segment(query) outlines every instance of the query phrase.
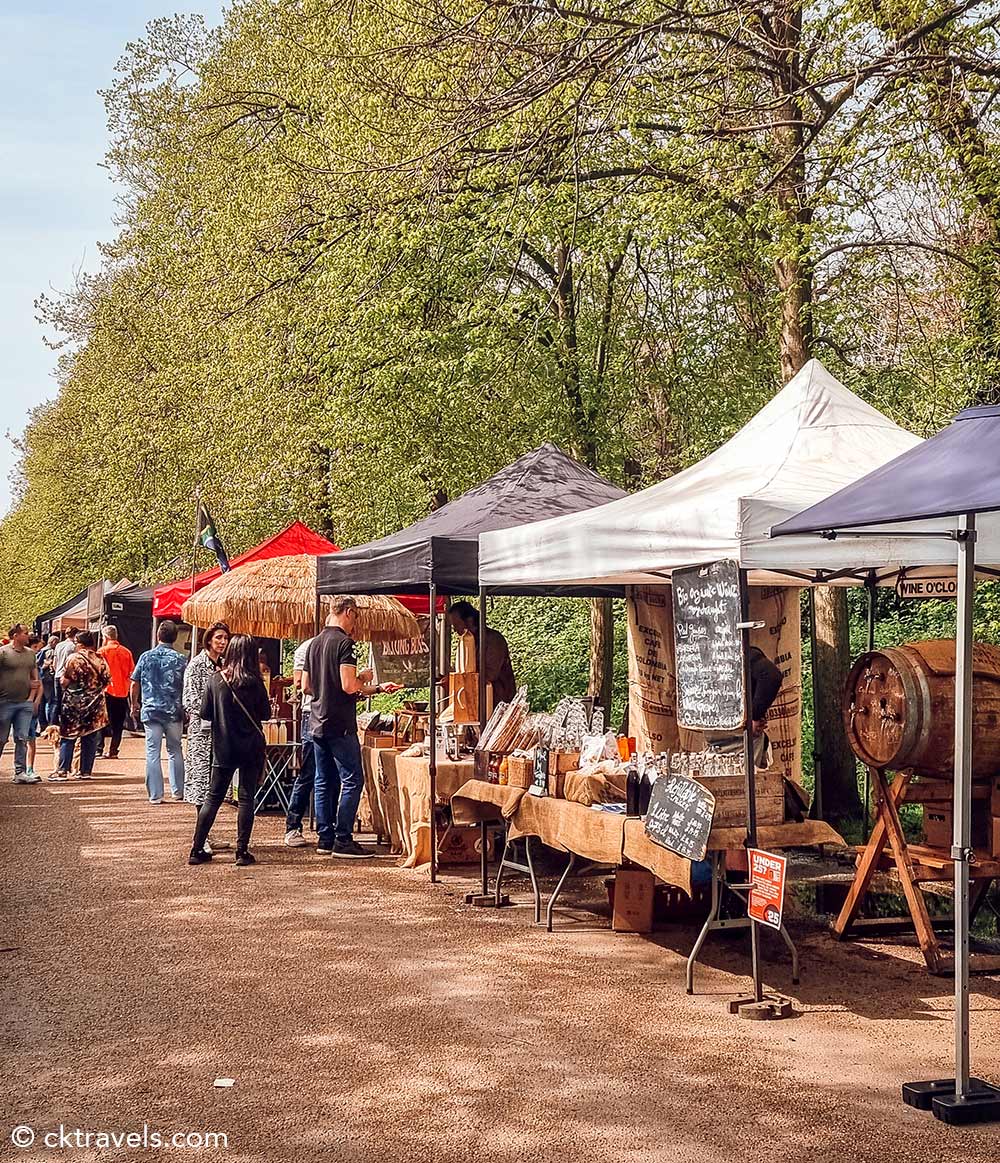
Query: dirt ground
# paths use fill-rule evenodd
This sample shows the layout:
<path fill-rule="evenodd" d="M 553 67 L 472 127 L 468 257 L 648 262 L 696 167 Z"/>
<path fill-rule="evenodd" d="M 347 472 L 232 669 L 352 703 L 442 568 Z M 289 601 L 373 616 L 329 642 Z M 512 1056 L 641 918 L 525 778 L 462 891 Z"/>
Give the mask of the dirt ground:
<path fill-rule="evenodd" d="M 256 868 L 237 869 L 229 852 L 205 867 L 186 866 L 194 809 L 146 803 L 138 741 L 131 740 L 122 762 L 99 761 L 93 782 L 12 786 L 10 750 L 0 766 L 0 1000 L 3 1028 L 0 1158 L 101 1160 L 181 1158 L 452 1161 L 736 1161 L 757 1157 L 765 1147 L 777 1161 L 913 1160 L 995 1163 L 1000 1157 L 1000 1126 L 956 1131 L 900 1104 L 900 1082 L 949 1074 L 952 1039 L 950 983 L 929 977 L 905 950 L 836 944 L 820 929 L 794 929 L 803 955 L 803 985 L 793 988 L 780 946 L 766 946 L 769 983 L 794 995 L 800 1016 L 780 1023 L 754 1023 L 727 1015 L 725 1002 L 746 987 L 744 938 L 710 938 L 693 997 L 684 995 L 683 966 L 695 930 L 678 926 L 648 938 L 610 933 L 606 918 L 580 905 L 558 914 L 555 934 L 533 928 L 524 886 L 514 886 L 516 908 L 478 911 L 461 900 L 471 878 L 448 873 L 437 887 L 387 858 L 361 864 L 281 847 L 282 820 L 263 816 L 255 829 Z M 1000 1083 L 1000 980 L 979 978 L 973 984 L 973 1061 L 978 1072 Z M 142 1133 L 223 1133 L 226 1147 L 113 1147 L 98 1135 Z M 32 1128 L 35 1144 L 16 1151 L 9 1142 L 13 1127 Z M 221 831 L 233 838 L 236 813 L 224 808 Z M 236 1080 L 228 1090 L 213 1086 L 219 1076 Z"/>

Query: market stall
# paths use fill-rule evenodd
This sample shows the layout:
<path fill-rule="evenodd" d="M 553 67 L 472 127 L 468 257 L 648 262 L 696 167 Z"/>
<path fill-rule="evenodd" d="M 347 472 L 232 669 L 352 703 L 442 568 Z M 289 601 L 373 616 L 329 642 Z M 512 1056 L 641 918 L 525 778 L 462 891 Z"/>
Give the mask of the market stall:
<path fill-rule="evenodd" d="M 992 678 L 990 660 L 977 660 L 973 637 L 973 610 L 978 563 L 1000 561 L 1000 461 L 1000 406 L 968 408 L 945 431 L 773 529 L 778 544 L 817 532 L 845 561 L 852 561 L 871 545 L 884 547 L 890 560 L 904 555 L 909 562 L 937 564 L 942 555 L 955 563 L 957 610 L 952 682 L 944 684 L 945 698 L 921 700 L 922 708 L 914 707 L 916 687 L 904 688 L 892 703 L 887 689 L 879 699 L 881 730 L 860 731 L 874 771 L 878 793 L 878 824 L 859 862 L 854 895 L 863 893 L 871 869 L 888 846 L 916 915 L 920 913 L 919 880 L 911 873 L 914 860 L 902 832 L 897 811 L 914 771 L 919 775 L 922 749 L 896 729 L 905 712 L 923 711 L 928 720 L 952 720 L 951 846 L 937 861 L 953 877 L 955 926 L 955 1078 L 904 1085 L 903 1100 L 951 1124 L 1000 1120 L 1000 1089 L 971 1076 L 969 1026 L 970 915 L 977 865 L 985 881 L 1000 850 L 1000 793 L 996 714 L 975 715 L 978 698 L 989 698 L 988 684 L 976 681 L 978 675 Z M 983 760 L 990 779 L 991 850 L 984 856 L 974 848 L 974 778 Z M 884 662 L 865 676 L 865 685 L 884 684 L 891 668 Z M 885 774 L 890 766 L 900 771 L 891 789 Z"/>
<path fill-rule="evenodd" d="M 675 571 L 717 560 L 734 562 L 745 594 L 744 625 L 754 624 L 750 644 L 770 650 L 782 671 L 781 700 L 772 714 L 781 745 L 772 775 L 759 776 L 760 802 L 753 791 L 739 803 L 740 820 L 752 813 L 752 830 L 768 828 L 769 844 L 780 846 L 787 827 L 789 843 L 836 841 L 832 829 L 809 839 L 796 818 L 786 819 L 784 790 L 794 792 L 799 773 L 798 587 L 820 584 L 886 584 L 886 562 L 900 571 L 913 565 L 906 554 L 893 558 L 890 545 L 870 546 L 848 565 L 822 541 L 796 538 L 777 544 L 768 535 L 776 516 L 788 515 L 919 444 L 919 440 L 849 392 L 813 360 L 728 443 L 696 465 L 650 489 L 591 510 L 522 527 L 484 533 L 480 540 L 480 583 L 484 591 L 502 593 L 516 587 L 561 590 L 590 585 L 628 586 L 630 613 L 630 730 L 643 754 L 661 750 L 696 757 L 705 743 L 678 728 L 671 581 Z M 639 841 L 634 824 L 630 830 L 630 860 L 663 866 L 663 858 Z M 748 834 L 746 826 L 732 828 L 734 847 L 741 847 Z M 671 861 L 666 872 L 684 881 L 684 873 Z M 781 634 L 787 634 L 790 646 L 774 651 Z M 693 759 L 684 761 L 690 772 L 700 777 Z M 926 564 L 948 565 L 941 554 Z M 775 777 L 773 793 L 764 779 Z"/>
<path fill-rule="evenodd" d="M 218 621 L 226 622 L 232 632 L 299 641 L 312 636 L 323 622 L 323 602 L 316 597 L 317 556 L 309 554 L 261 558 L 219 576 L 185 600 L 180 613 L 193 626 L 209 626 Z M 301 764 L 301 734 L 298 721 L 284 695 L 284 688 L 275 682 L 272 688 L 272 718 L 263 725 L 267 742 L 265 768 L 257 795 L 256 809 L 261 810 L 272 797 L 287 811 L 289 787 Z M 420 635 L 418 619 L 396 599 L 378 594 L 359 599 L 356 632 L 360 641 L 409 639 Z M 376 788 L 366 780 L 367 811 L 377 799 Z"/>
<path fill-rule="evenodd" d="M 521 457 L 493 477 L 404 530 L 368 544 L 320 558 L 317 588 L 319 594 L 398 594 L 424 598 L 428 609 L 438 610 L 441 596 L 474 594 L 478 588 L 479 535 L 486 530 L 505 528 L 601 505 L 626 493 L 564 454 L 552 444 L 546 444 Z M 426 794 L 411 802 L 446 807 L 449 799 L 438 788 L 438 751 L 428 743 L 424 778 Z M 428 687 L 436 693 L 441 666 L 437 617 L 430 624 Z M 566 590 L 584 596 L 613 596 L 622 592 L 614 587 L 588 586 Z M 436 879 L 439 826 L 429 831 L 431 877 Z M 438 704 L 435 697 L 428 708 L 427 740 L 436 740 Z M 440 836 L 448 829 L 447 821 L 441 821 Z M 514 587 L 509 593 L 536 592 Z"/>

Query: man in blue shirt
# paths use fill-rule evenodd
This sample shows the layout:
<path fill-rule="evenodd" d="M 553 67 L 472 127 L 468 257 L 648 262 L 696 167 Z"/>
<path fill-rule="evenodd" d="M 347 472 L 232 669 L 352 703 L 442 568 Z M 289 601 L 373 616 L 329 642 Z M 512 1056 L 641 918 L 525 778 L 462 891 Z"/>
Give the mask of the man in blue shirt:
<path fill-rule="evenodd" d="M 131 676 L 131 698 L 133 714 L 141 719 L 145 730 L 146 782 L 150 803 L 160 805 L 165 797 L 161 759 L 161 745 L 165 738 L 169 764 L 169 777 L 174 801 L 182 801 L 184 788 L 184 764 L 182 747 L 183 725 L 182 691 L 186 659 L 172 647 L 177 635 L 177 625 L 168 619 L 160 625 L 157 635 L 157 646 L 141 655 Z"/>

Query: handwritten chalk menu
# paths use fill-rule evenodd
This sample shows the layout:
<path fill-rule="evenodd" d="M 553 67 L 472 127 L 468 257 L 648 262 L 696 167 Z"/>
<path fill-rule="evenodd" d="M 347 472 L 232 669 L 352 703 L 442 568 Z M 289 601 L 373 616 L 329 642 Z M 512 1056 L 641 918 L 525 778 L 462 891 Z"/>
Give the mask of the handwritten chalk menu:
<path fill-rule="evenodd" d="M 732 561 L 719 561 L 701 566 L 675 570 L 672 576 L 677 704 L 677 721 L 681 727 L 697 730 L 740 730 L 745 723 L 745 699 L 739 573 L 737 564 Z"/>
<path fill-rule="evenodd" d="M 715 809 L 715 796 L 695 781 L 683 775 L 658 778 L 653 786 L 645 822 L 646 835 L 655 843 L 689 860 L 704 860 Z"/>
<path fill-rule="evenodd" d="M 549 749 L 539 745 L 535 752 L 532 783 L 528 793 L 535 796 L 548 796 Z"/>

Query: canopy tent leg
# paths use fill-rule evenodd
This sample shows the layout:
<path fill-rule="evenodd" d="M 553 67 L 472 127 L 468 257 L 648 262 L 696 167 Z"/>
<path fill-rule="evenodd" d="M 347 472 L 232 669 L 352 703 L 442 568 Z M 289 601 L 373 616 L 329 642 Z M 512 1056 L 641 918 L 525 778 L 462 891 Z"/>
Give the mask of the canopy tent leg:
<path fill-rule="evenodd" d="M 479 643 L 477 652 L 478 712 L 480 738 L 484 730 L 487 718 L 486 709 L 485 641 L 487 625 L 486 591 L 481 584 L 479 590 Z M 485 820 L 480 823 L 481 865 L 481 891 L 484 899 L 489 897 L 488 829 Z"/>
<path fill-rule="evenodd" d="M 903 1102 L 926 1110 L 929 1106 L 936 1118 L 951 1124 L 965 1124 L 1000 1120 L 1000 1089 L 970 1075 L 969 1014 L 970 901 L 969 880 L 971 849 L 972 763 L 973 623 L 975 583 L 975 553 L 976 523 L 974 513 L 959 518 L 958 538 L 955 689 L 954 820 L 952 856 L 954 863 L 954 920 L 955 1074 L 953 1079 L 907 1084 L 903 1086 Z"/>
<path fill-rule="evenodd" d="M 429 680 L 430 684 L 428 708 L 429 713 L 428 734 L 430 817 L 430 883 L 435 883 L 437 878 L 436 790 L 437 786 L 437 746 L 436 739 L 437 723 L 438 635 L 436 602 L 437 598 L 435 581 L 431 581 L 428 586 L 429 604 Z"/>
<path fill-rule="evenodd" d="M 875 641 L 877 580 L 873 570 L 865 583 L 868 601 L 867 618 L 867 649 L 869 653 L 875 650 Z M 871 825 L 871 770 L 866 764 L 863 803 L 863 829 L 862 836 L 863 842 L 867 843 Z"/>

